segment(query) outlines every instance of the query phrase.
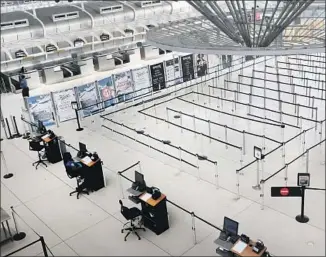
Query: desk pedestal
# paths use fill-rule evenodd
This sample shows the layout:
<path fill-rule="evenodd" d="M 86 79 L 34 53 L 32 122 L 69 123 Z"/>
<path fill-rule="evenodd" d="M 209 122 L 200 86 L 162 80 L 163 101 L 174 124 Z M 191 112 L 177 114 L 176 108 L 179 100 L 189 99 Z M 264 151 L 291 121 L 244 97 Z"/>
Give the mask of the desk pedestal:
<path fill-rule="evenodd" d="M 82 164 L 83 166 L 83 171 L 85 182 L 84 182 L 86 187 L 91 190 L 94 191 L 96 191 L 104 187 L 105 186 L 104 182 L 104 178 L 103 174 L 102 165 L 100 160 L 97 161 L 97 162 L 90 167 L 84 164 Z"/>
<path fill-rule="evenodd" d="M 51 142 L 45 143 L 45 151 L 47 159 L 50 163 L 56 163 L 62 161 L 62 157 L 59 145 L 58 139 L 56 138 L 55 138 L 50 141 Z"/>
<path fill-rule="evenodd" d="M 141 202 L 142 209 L 143 215 L 144 226 L 152 231 L 158 235 L 159 235 L 168 229 L 169 229 L 168 215 L 167 211 L 166 202 L 166 198 L 161 201 L 155 206 L 152 206 L 145 202 Z"/>

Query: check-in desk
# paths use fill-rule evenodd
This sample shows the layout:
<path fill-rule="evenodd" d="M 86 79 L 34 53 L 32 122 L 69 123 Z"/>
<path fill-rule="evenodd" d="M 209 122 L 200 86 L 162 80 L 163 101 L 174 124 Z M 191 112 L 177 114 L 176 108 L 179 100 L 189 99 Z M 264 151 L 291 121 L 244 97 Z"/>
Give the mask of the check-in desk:
<path fill-rule="evenodd" d="M 24 75 L 26 79 L 28 87 L 31 89 L 38 88 L 36 87 L 40 86 L 40 79 L 38 70 L 29 70 L 25 72 L 24 71 Z M 21 74 L 15 74 L 17 75 L 13 75 L 12 78 L 19 82 L 19 75 Z"/>
<path fill-rule="evenodd" d="M 152 231 L 157 235 L 159 235 L 168 229 L 169 229 L 169 224 L 167 208 L 166 201 L 167 203 L 166 195 L 162 194 L 158 199 L 154 200 L 151 195 L 146 192 L 137 192 L 136 190 L 136 194 L 128 198 L 136 204 L 141 203 L 141 208 L 144 226 Z M 129 190 L 132 188 L 128 189 Z"/>
<path fill-rule="evenodd" d="M 45 84 L 52 84 L 56 83 L 61 82 L 64 80 L 63 72 L 60 67 L 61 66 L 52 66 L 50 67 L 44 67 L 43 70 L 43 81 L 45 81 Z"/>
<path fill-rule="evenodd" d="M 89 58 L 85 58 L 79 61 L 78 60 L 78 64 L 80 67 L 81 74 L 82 76 L 86 75 L 89 75 L 93 73 L 94 72 L 94 68 L 93 59 L 92 57 L 87 57 Z"/>
<path fill-rule="evenodd" d="M 96 191 L 106 186 L 105 185 L 101 159 L 100 161 L 99 157 L 98 159 L 94 161 L 87 162 L 83 161 L 86 159 L 82 158 L 76 157 L 74 159 L 75 161 L 79 161 L 82 165 L 83 172 L 82 170 L 82 172 L 84 180 L 85 185 L 88 189 L 92 191 Z"/>
<path fill-rule="evenodd" d="M 144 195 L 148 194 L 146 193 L 145 193 L 138 198 L 141 200 L 141 203 L 144 226 L 152 231 L 158 235 L 159 235 L 168 229 L 169 229 L 168 215 L 167 211 L 166 200 L 166 196 L 163 194 L 161 194 L 161 197 L 156 200 L 152 199 L 151 197 L 148 199 L 144 199 Z"/>
<path fill-rule="evenodd" d="M 41 82 L 40 81 L 39 73 L 38 70 L 29 70 L 31 71 L 27 71 L 24 73 L 26 77 L 28 87 L 31 89 L 33 89 L 39 87 Z"/>
<path fill-rule="evenodd" d="M 141 56 L 141 58 L 145 60 L 152 59 L 159 57 L 159 48 L 152 46 L 148 45 L 150 46 L 142 46 L 140 50 Z"/>
<path fill-rule="evenodd" d="M 138 64 L 139 62 L 140 61 L 141 61 L 140 49 L 138 48 L 135 49 L 126 51 L 128 52 L 126 53 L 130 56 L 129 57 L 130 64 Z"/>
<path fill-rule="evenodd" d="M 95 55 L 94 58 L 94 65 L 96 70 L 101 71 L 111 70 L 115 68 L 115 59 L 111 56 L 113 55 L 107 54 L 104 54 L 100 55 Z"/>
<path fill-rule="evenodd" d="M 251 240 L 250 240 L 248 244 L 242 242 L 240 238 L 234 243 L 233 243 L 229 241 L 224 241 L 218 238 L 213 242 L 218 245 L 218 248 L 216 249 L 216 253 L 222 256 L 228 256 L 253 257 L 260 257 L 264 255 L 267 251 L 267 247 L 263 246 L 265 247 L 258 253 L 257 253 L 253 251 L 253 246 L 257 243 Z"/>
<path fill-rule="evenodd" d="M 45 152 L 47 159 L 50 163 L 56 163 L 62 161 L 62 156 L 60 148 L 60 144 L 58 139 L 56 136 L 51 138 L 47 133 L 46 135 L 41 137 L 41 138 L 44 143 L 45 148 Z"/>

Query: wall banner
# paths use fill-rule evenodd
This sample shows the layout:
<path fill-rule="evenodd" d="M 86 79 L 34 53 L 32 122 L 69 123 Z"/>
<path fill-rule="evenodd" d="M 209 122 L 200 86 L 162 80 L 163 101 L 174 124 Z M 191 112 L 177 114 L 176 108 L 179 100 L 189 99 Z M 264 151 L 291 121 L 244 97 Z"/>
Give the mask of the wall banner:
<path fill-rule="evenodd" d="M 28 98 L 27 101 L 30 113 L 34 123 L 38 122 L 39 120 L 43 122 L 44 126 L 51 126 L 55 124 L 54 113 L 52 102 L 51 94 L 44 94 L 46 95 L 33 96 Z"/>
<path fill-rule="evenodd" d="M 183 78 L 183 82 L 185 82 L 194 79 L 194 70 L 193 55 L 191 54 L 192 55 L 182 56 L 181 58 L 181 62 Z"/>
<path fill-rule="evenodd" d="M 158 91 L 165 88 L 166 86 L 165 76 L 163 62 L 160 63 L 152 65 L 150 65 L 150 69 L 152 82 L 153 91 Z"/>
<path fill-rule="evenodd" d="M 77 87 L 78 97 L 80 105 L 80 107 L 85 108 L 82 113 L 84 117 L 91 115 L 99 111 L 100 109 L 100 104 L 96 105 L 95 104 L 99 102 L 98 97 L 97 88 L 96 90 L 96 85 L 94 82 Z"/>
<path fill-rule="evenodd" d="M 116 94 L 118 97 L 118 101 L 121 102 L 131 99 L 133 97 L 133 93 L 134 89 L 133 86 L 133 82 L 132 78 L 131 71 L 127 71 L 123 72 L 116 74 L 113 75 Z"/>
<path fill-rule="evenodd" d="M 59 122 L 62 122 L 76 118 L 76 116 L 75 112 L 72 108 L 71 106 L 71 102 L 76 101 L 76 98 L 74 88 L 70 89 L 59 91 L 53 93 L 53 98 Z"/>
<path fill-rule="evenodd" d="M 132 75 L 134 83 L 135 94 L 139 96 L 140 95 L 145 94 L 149 92 L 151 92 L 151 87 L 149 71 L 148 67 L 145 67 L 141 68 L 132 70 Z"/>
<path fill-rule="evenodd" d="M 176 84 L 178 84 L 182 82 L 181 71 L 180 63 L 178 57 L 173 59 L 165 61 L 165 65 L 166 79 L 166 85 L 167 87 L 172 86 Z"/>
<path fill-rule="evenodd" d="M 97 81 L 98 89 L 100 94 L 101 100 L 102 101 L 104 101 L 103 106 L 105 108 L 110 106 L 115 103 L 115 99 L 114 99 L 116 95 L 115 89 L 113 84 L 113 80 L 111 76 Z"/>

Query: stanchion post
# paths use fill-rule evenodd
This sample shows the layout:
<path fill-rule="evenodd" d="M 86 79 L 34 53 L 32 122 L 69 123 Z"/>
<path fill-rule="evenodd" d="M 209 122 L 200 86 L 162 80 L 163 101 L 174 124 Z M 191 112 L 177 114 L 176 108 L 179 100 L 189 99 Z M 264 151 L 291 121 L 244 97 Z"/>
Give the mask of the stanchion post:
<path fill-rule="evenodd" d="M 154 111 L 156 124 L 158 124 L 157 114 L 156 105 L 155 103 L 154 106 Z"/>
<path fill-rule="evenodd" d="M 78 105 L 77 101 L 72 101 L 71 103 L 72 109 L 76 110 L 75 111 L 77 123 L 78 127 L 77 127 L 76 131 L 82 131 L 83 129 L 82 127 L 81 129 L 79 116 L 78 109 Z"/>
<path fill-rule="evenodd" d="M 314 109 L 315 102 L 315 98 L 316 97 L 312 96 L 312 102 L 311 115 L 311 119 L 313 119 Z"/>
<path fill-rule="evenodd" d="M 285 177 L 284 175 L 285 186 L 287 186 L 288 180 L 288 164 L 285 164 Z"/>
<path fill-rule="evenodd" d="M 14 214 L 15 212 L 13 208 L 13 206 L 11 206 L 12 214 L 13 219 L 16 232 L 17 233 L 13 236 L 13 240 L 15 241 L 19 241 L 25 238 L 26 236 L 27 235 L 23 232 L 19 232 L 17 225 L 16 219 Z"/>
<path fill-rule="evenodd" d="M 183 133 L 183 128 L 182 119 L 182 115 L 180 115 L 180 121 L 181 133 Z"/>
<path fill-rule="evenodd" d="M 195 221 L 195 216 L 194 212 L 191 213 L 192 221 L 192 225 L 193 235 L 194 245 L 197 244 L 196 232 Z"/>
<path fill-rule="evenodd" d="M 15 137 L 20 137 L 23 136 L 19 133 L 18 126 L 17 125 L 15 116 L 12 116 L 12 119 L 14 127 L 16 131 Z"/>
<path fill-rule="evenodd" d="M 194 133 L 195 138 L 196 136 L 196 124 L 195 115 L 193 115 L 193 121 Z"/>
<path fill-rule="evenodd" d="M 243 161 L 243 148 L 244 147 L 240 148 L 240 166 L 241 168 L 240 175 L 244 175 L 243 171 L 242 173 Z"/>
<path fill-rule="evenodd" d="M 240 198 L 240 173 L 239 175 L 240 171 L 238 170 L 236 170 L 237 184 L 236 182 L 237 191 L 237 195 L 235 199 L 235 200 L 239 200 Z"/>
<path fill-rule="evenodd" d="M 208 128 L 209 134 L 209 138 L 210 144 L 212 142 L 211 135 L 211 122 L 212 121 L 208 120 Z"/>
<path fill-rule="evenodd" d="M 260 187 L 261 191 L 260 195 L 261 201 L 261 210 L 264 210 L 264 204 L 265 203 L 264 199 L 265 201 L 264 196 L 265 187 L 264 184 L 265 184 L 264 180 L 261 180 L 260 183 Z"/>
<path fill-rule="evenodd" d="M 301 214 L 296 216 L 296 220 L 301 223 L 306 223 L 310 220 L 309 219 L 308 217 L 304 215 L 304 210 L 305 194 L 305 189 L 307 189 L 303 186 L 304 187 L 301 187 L 302 196 L 301 197 Z"/>
<path fill-rule="evenodd" d="M 303 147 L 303 152 L 305 152 L 305 151 L 306 137 L 305 139 L 306 135 L 306 130 L 304 130 L 303 133 L 303 143 L 302 141 Z"/>
<path fill-rule="evenodd" d="M 3 160 L 1 160 L 4 165 L 5 170 L 6 174 L 2 177 L 5 179 L 8 179 L 12 177 L 13 177 L 13 173 L 7 173 L 8 171 L 8 169 L 5 157 L 3 152 L 0 148 L 0 152 L 1 158 Z"/>
<path fill-rule="evenodd" d="M 166 118 L 168 122 L 167 121 L 168 127 L 169 129 L 170 127 L 169 113 L 168 108 L 166 108 Z"/>
<path fill-rule="evenodd" d="M 8 139 L 12 139 L 13 137 L 12 133 L 11 132 L 9 123 L 7 118 L 5 118 L 5 123 L 6 121 L 7 128 L 9 135 Z"/>
<path fill-rule="evenodd" d="M 306 173 L 309 173 L 309 150 L 307 150 L 306 153 Z"/>
<path fill-rule="evenodd" d="M 215 173 L 216 187 L 218 190 L 219 188 L 219 180 L 218 169 L 217 162 L 214 163 Z"/>
<path fill-rule="evenodd" d="M 119 171 L 117 174 L 119 182 L 120 189 L 121 191 L 122 199 L 124 199 L 125 198 L 124 193 L 122 182 L 122 179 L 121 174 Z"/>
<path fill-rule="evenodd" d="M 260 160 L 258 159 L 255 161 L 257 162 L 256 177 L 256 186 L 255 184 L 252 188 L 256 190 L 260 190 L 261 189 L 260 184 L 260 177 L 259 172 Z"/>
<path fill-rule="evenodd" d="M 225 143 L 225 148 L 228 149 L 227 138 L 227 125 L 224 125 L 225 131 L 225 139 L 226 145 Z"/>
<path fill-rule="evenodd" d="M 245 132 L 243 129 L 243 138 L 242 147 L 242 151 L 243 155 L 246 155 L 246 151 L 245 140 Z"/>
<path fill-rule="evenodd" d="M 178 147 L 179 151 L 179 156 L 180 168 L 180 172 L 182 169 L 182 158 L 181 153 L 182 155 L 181 151 L 181 147 L 180 146 Z"/>
<path fill-rule="evenodd" d="M 44 257 L 48 257 L 48 255 L 45 242 L 43 236 L 40 236 L 40 240 L 41 242 L 44 255 Z"/>

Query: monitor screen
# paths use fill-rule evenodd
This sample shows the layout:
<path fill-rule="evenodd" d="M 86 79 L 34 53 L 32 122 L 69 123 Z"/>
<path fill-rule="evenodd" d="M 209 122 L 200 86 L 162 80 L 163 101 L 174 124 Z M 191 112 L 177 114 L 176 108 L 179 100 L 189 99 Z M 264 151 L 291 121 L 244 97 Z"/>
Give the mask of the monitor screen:
<path fill-rule="evenodd" d="M 144 178 L 143 174 L 139 173 L 140 172 L 135 171 L 135 182 L 139 184 L 144 184 Z"/>
<path fill-rule="evenodd" d="M 83 153 L 86 153 L 87 151 L 86 145 L 80 142 L 79 143 L 79 151 Z"/>
<path fill-rule="evenodd" d="M 42 121 L 38 120 L 38 133 L 46 133 L 46 127 L 44 125 Z"/>
<path fill-rule="evenodd" d="M 223 230 L 228 233 L 232 235 L 238 235 L 238 224 L 239 226 L 238 222 L 235 221 L 229 218 L 225 217 L 224 216 L 224 221 Z"/>

